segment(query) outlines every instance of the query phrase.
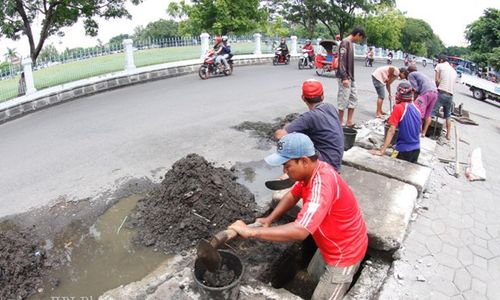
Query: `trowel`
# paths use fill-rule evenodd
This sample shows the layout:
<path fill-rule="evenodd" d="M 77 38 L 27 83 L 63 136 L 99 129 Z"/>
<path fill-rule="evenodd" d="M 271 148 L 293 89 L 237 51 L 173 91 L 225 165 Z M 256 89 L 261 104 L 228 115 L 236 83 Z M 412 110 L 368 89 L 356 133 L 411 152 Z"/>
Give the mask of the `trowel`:
<path fill-rule="evenodd" d="M 197 257 L 200 261 L 210 272 L 214 272 L 221 268 L 221 257 L 217 249 L 226 242 L 232 239 L 238 235 L 237 232 L 231 229 L 227 229 L 219 232 L 215 235 L 208 241 L 204 239 L 200 240 L 197 247 Z M 260 227 L 263 225 L 257 222 L 247 226 L 251 227 Z"/>

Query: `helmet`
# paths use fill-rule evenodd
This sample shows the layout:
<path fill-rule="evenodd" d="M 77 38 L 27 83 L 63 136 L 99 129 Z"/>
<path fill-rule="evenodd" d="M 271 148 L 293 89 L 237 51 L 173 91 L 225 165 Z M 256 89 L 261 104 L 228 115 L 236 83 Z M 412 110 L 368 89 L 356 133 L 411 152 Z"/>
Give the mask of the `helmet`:
<path fill-rule="evenodd" d="M 227 42 L 228 41 L 228 37 L 226 36 L 222 36 L 222 42 Z"/>
<path fill-rule="evenodd" d="M 216 36 L 214 39 L 215 43 L 219 43 L 223 40 L 222 39 L 220 36 Z"/>
<path fill-rule="evenodd" d="M 311 42 L 311 40 L 310 39 L 306 39 L 305 43 L 308 44 L 312 43 Z"/>

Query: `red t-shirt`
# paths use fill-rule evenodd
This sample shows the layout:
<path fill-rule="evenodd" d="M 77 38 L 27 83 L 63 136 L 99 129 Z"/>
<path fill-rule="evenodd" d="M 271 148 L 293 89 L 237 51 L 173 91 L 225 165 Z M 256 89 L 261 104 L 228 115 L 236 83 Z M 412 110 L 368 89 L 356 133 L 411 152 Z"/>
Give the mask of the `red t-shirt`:
<path fill-rule="evenodd" d="M 327 265 L 332 265 L 338 267 L 344 267 L 353 265 L 361 261 L 365 255 L 368 244 L 367 229 L 353 192 L 345 182 L 330 165 L 319 160 L 319 164 L 309 182 L 298 181 L 292 188 L 291 193 L 296 197 L 302 198 L 304 204 L 295 221 L 311 233 Z"/>

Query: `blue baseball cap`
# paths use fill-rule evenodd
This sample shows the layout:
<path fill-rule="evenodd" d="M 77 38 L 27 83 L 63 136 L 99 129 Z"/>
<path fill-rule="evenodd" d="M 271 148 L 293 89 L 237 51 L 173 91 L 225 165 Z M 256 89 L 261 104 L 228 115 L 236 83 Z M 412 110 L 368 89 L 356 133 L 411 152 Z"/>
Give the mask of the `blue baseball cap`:
<path fill-rule="evenodd" d="M 313 143 L 307 135 L 300 133 L 293 132 L 295 133 L 290 133 L 284 136 L 278 141 L 277 148 L 277 152 L 266 157 L 265 160 L 269 165 L 274 166 L 280 166 L 292 159 L 296 159 L 305 156 L 312 156 L 316 154 L 315 148 Z"/>

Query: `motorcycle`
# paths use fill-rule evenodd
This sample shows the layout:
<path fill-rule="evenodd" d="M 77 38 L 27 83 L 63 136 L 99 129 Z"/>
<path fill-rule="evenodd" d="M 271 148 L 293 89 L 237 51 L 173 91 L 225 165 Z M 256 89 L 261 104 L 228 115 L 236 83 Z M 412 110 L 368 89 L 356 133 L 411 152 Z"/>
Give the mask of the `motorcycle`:
<path fill-rule="evenodd" d="M 200 78 L 204 80 L 209 78 L 209 76 L 218 76 L 223 75 L 227 76 L 231 75 L 233 71 L 233 67 L 232 54 L 229 54 L 229 57 L 226 59 L 230 67 L 226 70 L 223 63 L 216 63 L 215 60 L 216 56 L 214 51 L 209 51 L 205 57 L 203 63 L 200 67 L 198 73 Z"/>
<path fill-rule="evenodd" d="M 365 66 L 368 67 L 373 67 L 373 63 L 374 59 L 369 57 L 370 56 L 366 56 L 365 61 Z"/>
<path fill-rule="evenodd" d="M 392 65 L 392 58 L 390 57 L 387 58 L 387 63 L 388 65 Z"/>
<path fill-rule="evenodd" d="M 314 64 L 313 63 L 314 59 L 311 59 L 309 56 L 309 52 L 312 50 L 308 50 L 302 49 L 302 55 L 299 59 L 298 66 L 299 69 L 305 69 L 303 68 L 309 67 L 310 69 L 314 68 Z"/>
<path fill-rule="evenodd" d="M 424 59 L 423 58 L 422 63 L 423 67 L 426 67 L 427 63 L 428 62 Z"/>
<path fill-rule="evenodd" d="M 283 51 L 281 48 L 277 48 L 275 52 L 275 56 L 273 60 L 273 65 L 284 64 L 289 64 L 290 58 L 290 54 L 285 55 L 284 56 Z"/>

